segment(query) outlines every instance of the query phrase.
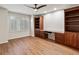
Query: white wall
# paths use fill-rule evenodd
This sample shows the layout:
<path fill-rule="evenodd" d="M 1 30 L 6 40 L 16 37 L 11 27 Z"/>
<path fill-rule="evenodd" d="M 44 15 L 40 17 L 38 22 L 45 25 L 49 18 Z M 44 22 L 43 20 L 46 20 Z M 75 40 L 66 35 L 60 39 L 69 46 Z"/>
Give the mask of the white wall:
<path fill-rule="evenodd" d="M 18 38 L 28 36 L 32 35 L 31 34 L 30 31 L 31 33 L 31 16 L 22 14 L 14 13 L 8 12 L 8 10 L 4 8 L 0 7 L 0 45 L 2 43 L 9 42 L 7 41 L 11 39 Z M 20 32 L 15 32 L 11 33 L 9 29 L 10 23 L 9 25 L 9 20 L 11 15 L 18 18 L 15 20 L 20 19 L 22 19 L 20 18 L 25 17 L 25 20 L 27 20 L 27 27 L 26 31 Z"/>
<path fill-rule="evenodd" d="M 12 12 L 9 12 L 9 20 L 11 16 L 15 17 L 17 21 L 19 19 L 20 21 L 20 19 L 24 20 L 21 18 L 25 18 L 26 21 L 27 19 L 27 27 L 26 31 L 18 32 L 9 32 L 9 39 L 20 38 L 21 37 L 30 36 L 31 35 L 30 32 L 31 31 L 30 28 L 31 21 L 30 23 L 31 19 L 31 16 L 20 14 Z M 10 24 L 9 23 L 9 25 L 10 25 Z"/>
<path fill-rule="evenodd" d="M 31 19 L 31 36 L 34 36 L 34 16 L 32 14 Z"/>
<path fill-rule="evenodd" d="M 44 15 L 44 29 L 45 31 L 58 32 L 62 32 L 60 33 L 64 32 L 64 10 L 61 10 L 57 11 Z"/>
<path fill-rule="evenodd" d="M 8 38 L 8 11 L 5 9 L 0 7 L 0 43 L 2 43 L 7 42 Z"/>

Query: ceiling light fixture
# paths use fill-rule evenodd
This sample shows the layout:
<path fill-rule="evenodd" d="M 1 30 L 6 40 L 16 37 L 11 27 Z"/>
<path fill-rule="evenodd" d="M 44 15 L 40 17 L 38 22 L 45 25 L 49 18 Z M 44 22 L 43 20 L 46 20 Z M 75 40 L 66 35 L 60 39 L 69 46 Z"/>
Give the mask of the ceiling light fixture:
<path fill-rule="evenodd" d="M 24 5 L 24 6 L 34 9 L 34 10 L 36 13 L 39 9 L 44 7 L 48 5 L 46 5 L 36 6 L 39 4 L 34 4 L 34 7 L 28 6 L 29 5 Z"/>
<path fill-rule="evenodd" d="M 54 8 L 54 10 L 57 10 L 57 8 Z"/>
<path fill-rule="evenodd" d="M 35 8 L 34 11 L 37 12 L 39 10 Z"/>

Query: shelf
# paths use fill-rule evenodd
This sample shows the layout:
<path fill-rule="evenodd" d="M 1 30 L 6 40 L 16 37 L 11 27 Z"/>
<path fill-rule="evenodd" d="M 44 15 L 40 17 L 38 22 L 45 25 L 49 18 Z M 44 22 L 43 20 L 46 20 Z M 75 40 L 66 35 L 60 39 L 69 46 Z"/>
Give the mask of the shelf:
<path fill-rule="evenodd" d="M 37 26 L 38 25 L 39 27 L 39 24 L 34 24 Z"/>
<path fill-rule="evenodd" d="M 36 20 L 35 22 L 40 22 Z"/>
<path fill-rule="evenodd" d="M 65 22 L 79 22 L 79 20 L 68 20 Z"/>
<path fill-rule="evenodd" d="M 67 32 L 74 32 L 73 30 L 64 30 Z M 74 33 L 78 33 L 78 31 L 74 31 L 76 32 Z"/>
<path fill-rule="evenodd" d="M 40 28 L 39 23 L 39 18 L 36 18 L 35 21 L 35 29 L 39 29 Z"/>
<path fill-rule="evenodd" d="M 74 17 L 79 17 L 79 15 L 75 15 L 71 16 L 66 16 L 67 18 Z"/>
<path fill-rule="evenodd" d="M 64 25 L 67 26 L 72 26 L 79 27 L 79 25 Z"/>

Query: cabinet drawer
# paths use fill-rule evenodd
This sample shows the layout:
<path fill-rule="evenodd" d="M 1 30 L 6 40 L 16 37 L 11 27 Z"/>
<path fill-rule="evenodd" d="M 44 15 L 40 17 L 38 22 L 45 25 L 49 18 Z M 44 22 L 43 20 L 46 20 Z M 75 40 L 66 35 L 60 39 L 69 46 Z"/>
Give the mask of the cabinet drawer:
<path fill-rule="evenodd" d="M 56 33 L 55 36 L 55 41 L 59 43 L 64 43 L 64 33 Z"/>

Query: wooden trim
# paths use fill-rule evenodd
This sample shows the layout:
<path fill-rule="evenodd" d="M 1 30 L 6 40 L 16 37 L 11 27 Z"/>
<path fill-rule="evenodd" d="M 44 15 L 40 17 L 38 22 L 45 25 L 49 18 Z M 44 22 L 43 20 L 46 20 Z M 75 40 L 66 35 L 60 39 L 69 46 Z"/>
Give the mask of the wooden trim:
<path fill-rule="evenodd" d="M 43 16 L 40 16 L 40 31 L 43 31 L 43 25 L 44 27 L 43 22 Z"/>
<path fill-rule="evenodd" d="M 79 6 L 75 7 L 74 7 L 67 9 L 65 9 L 65 12 L 71 12 L 69 11 L 79 10 Z"/>

